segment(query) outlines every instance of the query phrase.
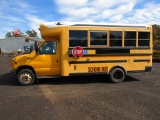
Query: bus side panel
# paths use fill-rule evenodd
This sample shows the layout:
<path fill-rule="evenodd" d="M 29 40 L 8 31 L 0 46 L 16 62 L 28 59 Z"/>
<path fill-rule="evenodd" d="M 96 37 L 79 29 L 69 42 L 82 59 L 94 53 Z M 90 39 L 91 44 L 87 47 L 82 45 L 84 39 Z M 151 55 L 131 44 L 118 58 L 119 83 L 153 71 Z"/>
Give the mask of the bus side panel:
<path fill-rule="evenodd" d="M 69 73 L 99 73 L 103 72 L 105 73 L 109 73 L 112 67 L 119 66 L 123 67 L 127 73 L 128 70 L 129 72 L 140 71 L 145 71 L 147 65 L 148 66 L 152 67 L 152 57 L 150 56 L 125 56 L 117 57 L 110 56 L 106 57 L 97 57 L 99 58 L 93 57 L 87 57 L 91 59 L 88 62 L 86 58 L 81 58 L 81 60 L 75 60 L 75 58 L 70 58 L 69 65 Z M 120 59 L 117 59 L 118 58 Z"/>

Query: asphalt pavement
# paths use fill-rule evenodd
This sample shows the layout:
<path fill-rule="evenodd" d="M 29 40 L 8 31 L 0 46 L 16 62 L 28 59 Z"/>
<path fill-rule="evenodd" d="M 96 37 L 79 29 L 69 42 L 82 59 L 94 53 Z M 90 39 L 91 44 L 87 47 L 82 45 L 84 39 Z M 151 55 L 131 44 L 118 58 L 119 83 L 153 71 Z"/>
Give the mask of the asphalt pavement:
<path fill-rule="evenodd" d="M 39 80 L 38 84 L 30 86 L 21 86 L 17 81 L 16 77 L 11 76 L 9 72 L 11 68 L 9 62 L 11 58 L 3 57 L 3 60 L 1 56 L 0 61 L 0 100 L 0 119 L 3 120 L 45 120 L 109 120 L 117 120 L 121 119 L 126 120 L 158 120 L 160 117 L 160 62 L 153 62 L 153 71 L 150 73 L 135 73 L 129 74 L 124 82 L 120 83 L 111 83 L 108 78 L 108 76 L 103 75 L 81 76 L 51 79 L 43 79 Z"/>

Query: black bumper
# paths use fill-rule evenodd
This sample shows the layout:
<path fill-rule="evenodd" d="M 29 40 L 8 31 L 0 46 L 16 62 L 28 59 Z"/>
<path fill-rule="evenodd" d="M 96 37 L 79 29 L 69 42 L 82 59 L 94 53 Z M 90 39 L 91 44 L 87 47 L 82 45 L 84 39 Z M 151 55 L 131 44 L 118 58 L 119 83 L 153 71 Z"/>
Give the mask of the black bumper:
<path fill-rule="evenodd" d="M 152 71 L 152 67 L 150 66 L 145 66 L 145 72 L 151 72 Z"/>
<path fill-rule="evenodd" d="M 11 70 L 10 73 L 11 75 L 16 76 L 16 70 Z"/>

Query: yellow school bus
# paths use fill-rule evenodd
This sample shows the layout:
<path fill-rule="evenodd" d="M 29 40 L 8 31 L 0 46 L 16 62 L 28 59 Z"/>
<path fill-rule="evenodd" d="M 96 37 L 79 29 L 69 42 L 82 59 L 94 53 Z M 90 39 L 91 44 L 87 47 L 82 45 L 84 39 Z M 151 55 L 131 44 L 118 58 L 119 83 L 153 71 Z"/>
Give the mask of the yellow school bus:
<path fill-rule="evenodd" d="M 11 63 L 13 71 L 11 72 L 17 75 L 19 82 L 23 85 L 30 85 L 34 83 L 37 79 L 42 78 L 52 78 L 62 76 L 80 75 L 91 74 L 108 74 L 111 81 L 116 83 L 121 82 L 125 79 L 127 73 L 132 72 L 151 72 L 152 68 L 152 25 L 117 24 L 97 23 L 88 23 L 66 22 L 50 22 L 40 24 L 40 29 L 41 35 L 44 40 L 42 43 L 38 44 L 35 41 L 35 50 L 28 54 L 21 55 L 13 58 Z"/>

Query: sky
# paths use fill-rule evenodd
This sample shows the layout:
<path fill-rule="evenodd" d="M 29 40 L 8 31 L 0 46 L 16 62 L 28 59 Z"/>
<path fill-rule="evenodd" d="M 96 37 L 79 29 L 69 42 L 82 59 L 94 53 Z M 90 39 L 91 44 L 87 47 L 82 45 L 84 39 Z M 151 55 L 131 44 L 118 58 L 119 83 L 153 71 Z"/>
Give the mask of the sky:
<path fill-rule="evenodd" d="M 160 1 L 158 0 L 0 0 L 0 28 L 1 26 L 0 33 L 0 38 L 4 38 L 6 33 L 14 30 L 19 29 L 24 33 L 28 30 L 32 30 L 32 29 L 37 31 L 39 37 L 40 37 L 40 33 L 38 29 L 40 24 L 40 23 L 49 22 L 61 21 L 76 22 L 92 22 L 101 23 L 99 22 L 107 23 L 111 23 L 134 24 L 160 24 Z"/>

